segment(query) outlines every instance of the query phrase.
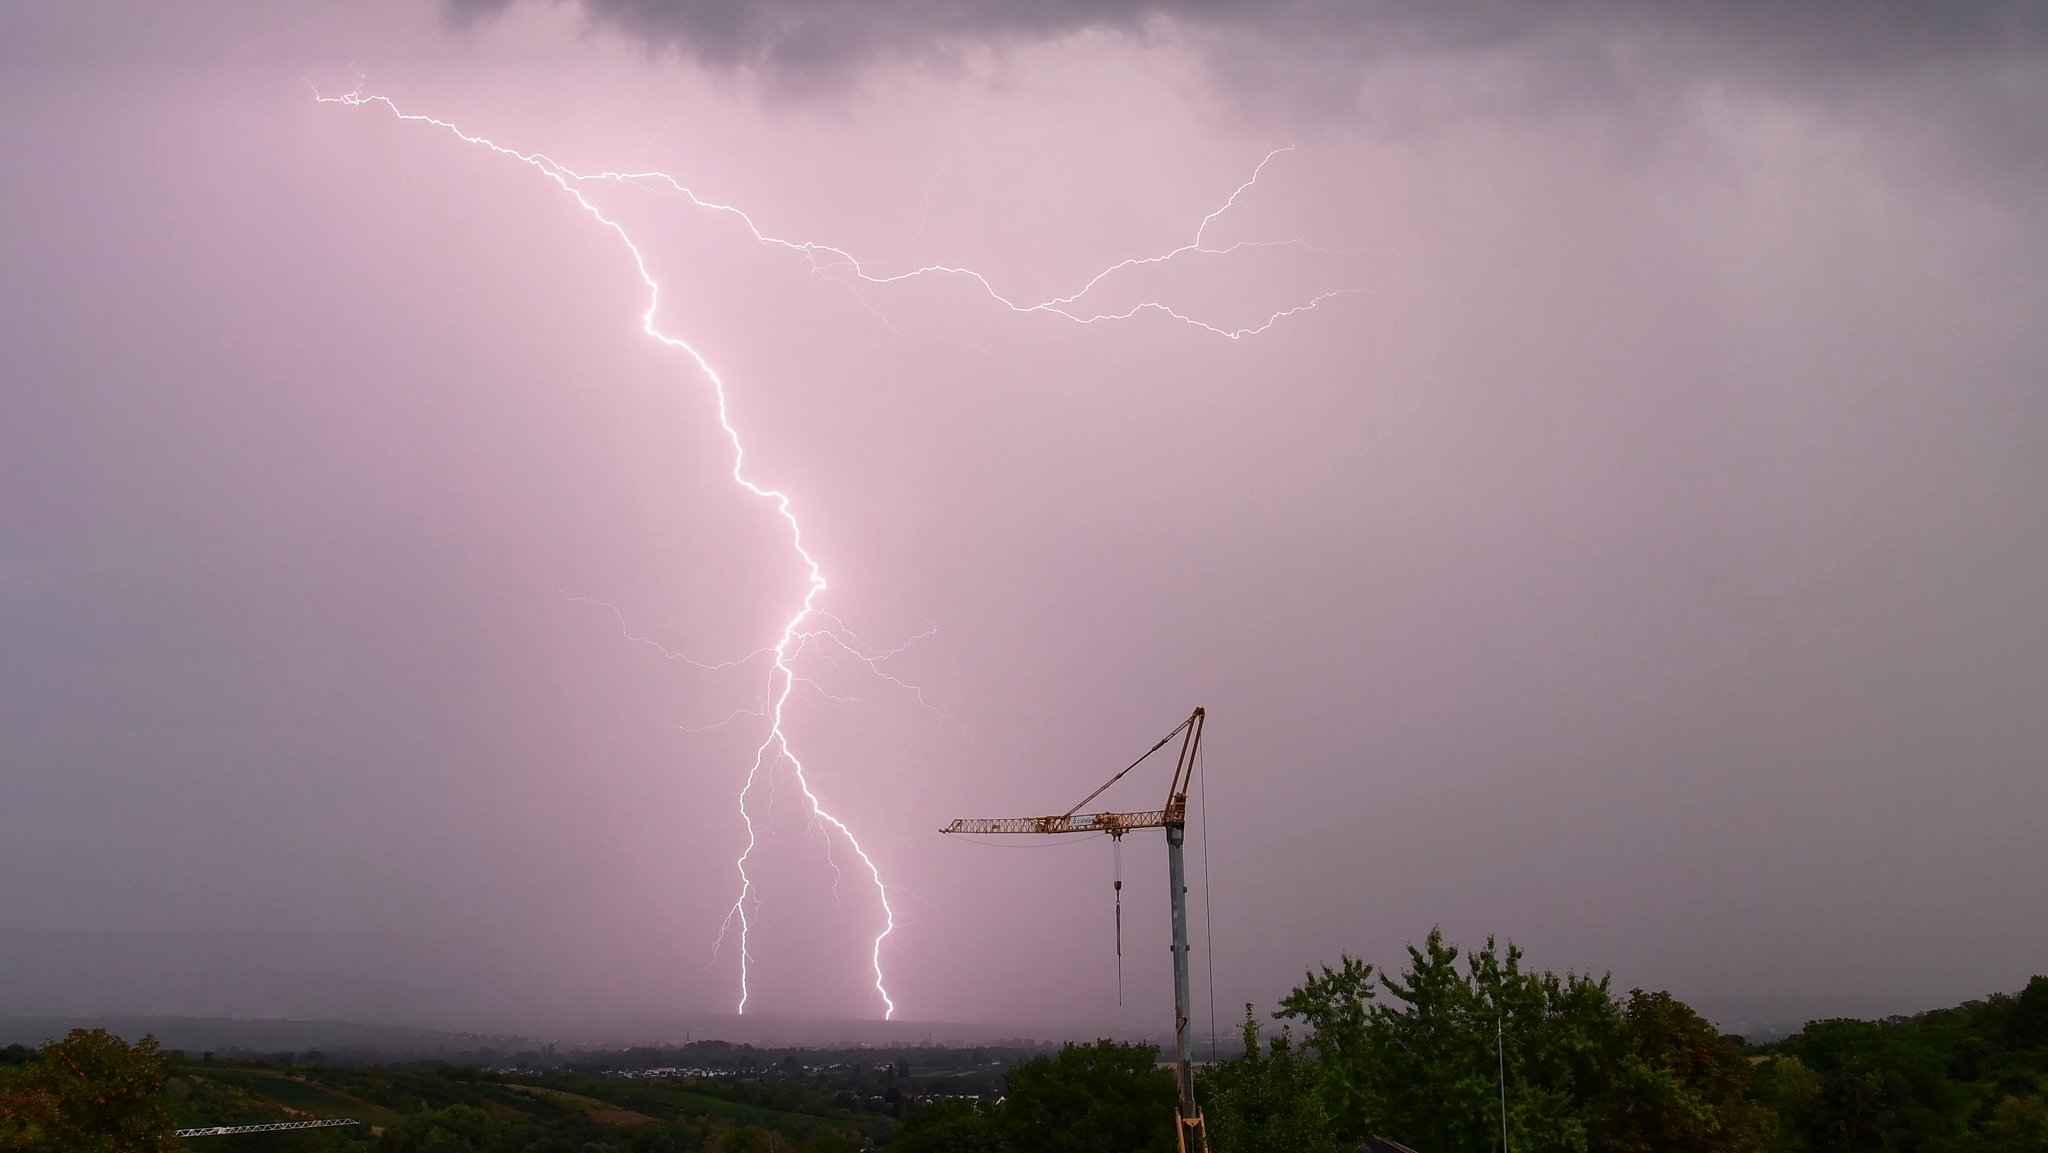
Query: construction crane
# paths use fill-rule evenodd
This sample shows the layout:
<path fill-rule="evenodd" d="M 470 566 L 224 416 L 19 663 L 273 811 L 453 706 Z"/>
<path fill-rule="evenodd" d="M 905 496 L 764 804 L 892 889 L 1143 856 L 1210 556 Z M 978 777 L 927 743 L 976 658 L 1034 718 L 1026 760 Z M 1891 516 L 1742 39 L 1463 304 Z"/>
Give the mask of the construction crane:
<path fill-rule="evenodd" d="M 345 1118 L 335 1118 L 276 1123 L 208 1127 L 177 1130 L 173 1136 L 180 1138 L 186 1138 L 280 1132 L 357 1125 L 358 1121 Z"/>
<path fill-rule="evenodd" d="M 1180 1153 L 1207 1153 L 1204 1119 L 1195 1101 L 1189 1049 L 1190 995 L 1188 921 L 1183 847 L 1185 839 L 1187 793 L 1199 753 L 1205 710 L 1198 706 L 1191 715 L 1150 749 L 1066 812 L 1055 816 L 956 820 L 940 832 L 977 835 L 1105 833 L 1118 842 L 1128 831 L 1162 827 L 1166 833 L 1170 898 L 1175 1017 L 1175 1062 L 1178 1091 L 1177 1136 Z M 1081 809 L 1178 736 L 1182 739 L 1178 761 L 1163 809 L 1150 811 L 1080 813 Z"/>

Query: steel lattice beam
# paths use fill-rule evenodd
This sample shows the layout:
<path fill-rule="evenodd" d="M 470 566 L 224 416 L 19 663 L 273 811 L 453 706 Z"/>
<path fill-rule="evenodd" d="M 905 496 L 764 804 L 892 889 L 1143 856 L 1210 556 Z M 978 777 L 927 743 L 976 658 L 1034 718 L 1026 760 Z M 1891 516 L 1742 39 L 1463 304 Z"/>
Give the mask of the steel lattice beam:
<path fill-rule="evenodd" d="M 1052 834 L 1096 832 L 1117 835 L 1133 829 L 1158 828 L 1184 821 L 1185 805 L 1175 804 L 1164 810 L 1141 812 L 1109 812 L 1022 818 L 959 819 L 941 831 L 952 834 Z"/>
<path fill-rule="evenodd" d="M 177 1138 L 186 1138 L 275 1132 L 358 1125 L 358 1121 L 345 1118 L 335 1118 L 288 1122 L 230 1126 L 220 1126 L 179 1130 L 174 1133 Z"/>

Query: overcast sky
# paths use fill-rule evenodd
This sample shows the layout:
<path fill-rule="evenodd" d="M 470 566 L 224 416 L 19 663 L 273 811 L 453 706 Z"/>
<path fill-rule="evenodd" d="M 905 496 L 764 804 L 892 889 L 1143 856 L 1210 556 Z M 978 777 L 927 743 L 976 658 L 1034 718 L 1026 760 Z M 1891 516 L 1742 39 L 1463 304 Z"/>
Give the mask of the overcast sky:
<path fill-rule="evenodd" d="M 1109 844 L 960 843 L 942 823 L 1064 810 L 1200 704 L 1210 709 L 1206 802 L 1197 815 L 1197 985 L 1267 1003 L 1342 951 L 1393 962 L 1438 925 L 1678 995 L 1845 994 L 1950 1003 L 2048 970 L 2048 20 L 2031 4 L 17 3 L 0 8 L 0 1009 L 310 1015 L 567 1028 L 633 1013 L 729 1012 L 737 999 L 738 802 L 775 684 L 773 645 L 805 594 L 805 569 L 774 506 L 738 487 L 707 375 L 640 329 L 648 290 L 621 239 L 540 170 L 390 110 L 319 101 L 360 84 L 408 111 L 579 170 L 663 171 L 769 234 L 855 253 L 873 275 L 970 266 L 1019 304 L 1200 239 L 1209 251 L 1123 268 L 1067 308 L 1018 314 L 964 275 L 852 281 L 843 258 L 762 244 L 733 216 L 644 183 L 586 185 L 662 285 L 656 325 L 692 344 L 724 381 L 749 477 L 785 494 L 826 580 L 783 727 L 823 804 L 859 837 L 887 884 L 898 925 L 880 957 L 900 1019 L 1159 1029 L 1169 1014 L 1162 838 L 1124 845 L 1125 1004 L 1117 1006 Z M 850 847 L 771 754 L 752 794 L 751 1013 L 870 1018 L 881 905 Z M 1102 799 L 1159 804 L 1170 764 L 1151 765 Z"/>

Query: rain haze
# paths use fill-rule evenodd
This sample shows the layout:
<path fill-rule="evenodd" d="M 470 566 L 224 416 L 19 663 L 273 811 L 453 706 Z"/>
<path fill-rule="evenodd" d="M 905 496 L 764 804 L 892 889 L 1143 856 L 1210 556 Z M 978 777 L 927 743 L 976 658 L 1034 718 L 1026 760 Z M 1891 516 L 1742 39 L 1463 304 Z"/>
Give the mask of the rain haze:
<path fill-rule="evenodd" d="M 1695 998 L 1851 997 L 1918 1009 L 2017 986 L 2048 964 L 2048 605 L 2048 20 L 2036 4 L 1225 3 L 384 3 L 8 4 L 0 20 L 0 1013 L 282 1016 L 593 1034 L 735 1010 L 749 770 L 747 1013 L 854 1021 L 894 1017 L 1033 1032 L 1165 1029 L 1165 856 L 1155 832 L 1124 841 L 1123 1000 L 1118 1003 L 1109 842 L 942 838 L 951 818 L 1063 812 L 1190 712 L 1210 710 L 1192 829 L 1197 983 L 1223 1006 L 1272 1003 L 1312 965 L 1349 953 L 1388 963 L 1439 924 L 1454 941 L 1513 938 L 1535 962 Z M 825 580 L 778 677 L 772 651 L 810 587 L 778 505 L 739 486 L 715 390 L 695 357 L 642 331 L 650 295 L 627 234 L 662 291 L 648 322 L 716 370 L 751 482 L 782 493 Z M 576 183 L 399 110 L 580 172 L 665 172 L 719 212 L 652 180 Z M 1171 764 L 1147 763 L 1100 804 L 1158 808 Z"/>

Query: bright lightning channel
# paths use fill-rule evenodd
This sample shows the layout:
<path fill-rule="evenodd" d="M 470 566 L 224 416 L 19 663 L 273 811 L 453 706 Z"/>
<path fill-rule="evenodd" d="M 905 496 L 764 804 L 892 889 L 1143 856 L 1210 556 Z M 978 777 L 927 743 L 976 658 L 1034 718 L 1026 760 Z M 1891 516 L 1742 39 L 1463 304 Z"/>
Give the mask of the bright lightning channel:
<path fill-rule="evenodd" d="M 1359 289 L 1335 288 L 1273 313 L 1256 325 L 1231 327 L 1202 320 L 1161 301 L 1146 300 L 1118 313 L 1080 307 L 1081 300 L 1112 275 L 1134 267 L 1167 263 L 1187 254 L 1224 255 L 1246 248 L 1288 247 L 1319 251 L 1300 240 L 1242 241 L 1218 249 L 1205 244 L 1206 230 L 1254 186 L 1268 165 L 1292 145 L 1272 150 L 1222 204 L 1199 222 L 1191 241 L 1155 255 L 1125 259 L 1098 272 L 1071 293 L 1028 304 L 1004 295 L 983 273 L 964 267 L 934 263 L 891 275 L 875 275 L 847 250 L 822 243 L 784 239 L 765 232 L 739 207 L 703 199 L 671 175 L 659 172 L 576 172 L 543 153 L 518 151 L 429 115 L 405 112 L 386 96 L 364 94 L 359 87 L 336 97 L 313 92 L 317 102 L 357 107 L 380 104 L 399 120 L 439 127 L 469 144 L 527 165 L 547 177 L 625 246 L 649 295 L 641 326 L 649 337 L 690 357 L 713 390 L 719 423 L 732 449 L 731 479 L 745 491 L 772 504 L 789 529 L 791 545 L 807 573 L 806 593 L 774 643 L 735 660 L 709 663 L 671 652 L 650 639 L 630 634 L 620 616 L 621 631 L 628 639 L 705 669 L 732 668 L 767 655 L 771 663 L 767 734 L 757 747 L 738 796 L 738 810 L 746 832 L 746 842 L 735 863 L 741 889 L 719 929 L 719 944 L 737 922 L 740 984 L 737 1012 L 744 1014 L 751 996 L 750 905 L 759 905 L 748 866 L 760 842 L 749 803 L 755 786 L 774 757 L 787 763 L 810 808 L 812 820 L 842 837 L 869 873 L 884 920 L 871 945 L 870 965 L 885 1020 L 892 1018 L 897 1007 L 887 988 L 881 952 L 898 924 L 880 868 L 846 823 L 824 807 L 783 729 L 787 705 L 799 678 L 790 661 L 812 640 L 829 640 L 923 702 L 921 689 L 880 671 L 879 665 L 902 648 L 876 653 L 816 604 L 828 586 L 820 564 L 804 545 L 802 529 L 787 494 L 748 477 L 744 443 L 730 415 L 726 382 L 695 345 L 658 327 L 661 286 L 629 232 L 584 195 L 584 184 L 658 185 L 687 199 L 695 207 L 737 217 L 758 244 L 802 253 L 817 274 L 846 274 L 875 287 L 932 275 L 968 278 L 993 301 L 1017 313 L 1047 313 L 1080 324 L 1129 319 L 1151 311 L 1232 341 L 1263 333 L 1277 323 Z M 813 621 L 831 621 L 831 627 L 806 628 Z M 754 712 L 742 709 L 725 720 Z"/>

